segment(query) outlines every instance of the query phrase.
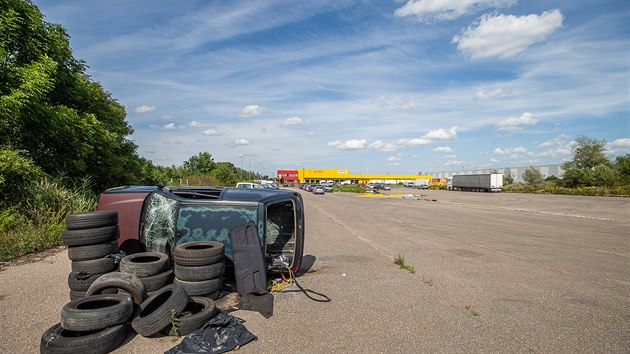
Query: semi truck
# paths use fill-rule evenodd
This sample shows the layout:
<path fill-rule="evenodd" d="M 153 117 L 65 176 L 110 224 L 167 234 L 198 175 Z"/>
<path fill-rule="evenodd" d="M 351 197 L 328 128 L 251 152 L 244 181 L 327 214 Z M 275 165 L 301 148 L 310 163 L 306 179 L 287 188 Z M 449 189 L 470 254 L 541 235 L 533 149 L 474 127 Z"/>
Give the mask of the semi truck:
<path fill-rule="evenodd" d="M 503 174 L 470 174 L 468 175 L 455 175 L 448 179 L 447 189 L 451 190 L 481 192 L 498 192 L 502 190 L 503 182 Z"/>

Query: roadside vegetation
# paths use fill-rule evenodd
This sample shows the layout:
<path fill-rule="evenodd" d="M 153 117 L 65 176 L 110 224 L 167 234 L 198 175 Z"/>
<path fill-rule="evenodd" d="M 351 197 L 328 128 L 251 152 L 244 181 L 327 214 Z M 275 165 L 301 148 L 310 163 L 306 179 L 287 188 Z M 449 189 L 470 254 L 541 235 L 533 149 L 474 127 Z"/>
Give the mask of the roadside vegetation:
<path fill-rule="evenodd" d="M 399 266 L 400 269 L 402 269 L 406 270 L 412 274 L 416 273 L 415 267 L 407 264 L 406 265 L 405 258 L 403 255 L 400 254 L 394 258 L 394 263 Z"/>
<path fill-rule="evenodd" d="M 159 166 L 138 154 L 136 145 L 128 138 L 134 131 L 127 121 L 125 108 L 100 85 L 86 74 L 87 63 L 74 57 L 69 42 L 69 36 L 62 26 L 44 21 L 42 13 L 32 2 L 24 0 L 0 1 L 0 261 L 61 244 L 61 234 L 66 213 L 94 210 L 99 192 L 111 187 L 135 184 L 201 185 L 234 186 L 239 179 L 264 179 L 260 174 L 242 170 L 228 162 L 215 162 L 207 151 L 191 157 L 181 166 Z"/>
<path fill-rule="evenodd" d="M 583 135 L 577 137 L 572 149 L 572 159 L 562 164 L 564 171 L 562 178 L 554 176 L 544 177 L 540 171 L 532 167 L 527 168 L 523 175 L 524 183 L 513 183 L 513 176 L 510 170 L 506 169 L 503 173 L 504 177 L 504 186 L 503 191 L 508 192 L 556 194 L 599 196 L 630 196 L 630 154 L 610 158 L 606 156 L 606 140 L 597 140 Z"/>

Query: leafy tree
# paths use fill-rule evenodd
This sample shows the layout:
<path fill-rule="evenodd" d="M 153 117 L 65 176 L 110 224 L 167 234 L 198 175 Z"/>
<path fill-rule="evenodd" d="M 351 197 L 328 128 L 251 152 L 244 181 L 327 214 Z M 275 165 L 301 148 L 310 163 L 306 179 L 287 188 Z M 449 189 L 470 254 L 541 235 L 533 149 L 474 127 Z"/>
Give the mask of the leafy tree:
<path fill-rule="evenodd" d="M 606 149 L 606 140 L 598 140 L 582 135 L 577 137 L 572 150 L 573 157 L 571 161 L 566 162 L 561 166 L 565 171 L 563 181 L 564 185 L 568 187 L 591 186 L 611 186 L 616 184 L 617 178 L 613 176 L 611 163 L 604 153 Z"/>
<path fill-rule="evenodd" d="M 228 162 L 220 162 L 216 164 L 216 167 L 212 174 L 223 186 L 234 186 L 238 181 L 238 175 L 236 169 L 232 163 Z"/>
<path fill-rule="evenodd" d="M 27 0 L 1 0 L 0 5 L 0 143 L 2 148 L 24 151 L 24 157 L 29 158 L 46 173 L 52 176 L 65 176 L 72 180 L 87 177 L 94 181 L 95 188 L 100 189 L 115 185 L 137 182 L 142 164 L 136 152 L 137 145 L 125 138 L 133 132 L 126 120 L 125 109 L 117 102 L 98 83 L 92 82 L 85 73 L 86 63 L 74 58 L 69 43 L 69 36 L 60 25 L 45 22 L 38 8 Z"/>
<path fill-rule="evenodd" d="M 183 163 L 183 168 L 190 173 L 195 174 L 205 174 L 210 175 L 215 168 L 215 163 L 211 155 L 207 152 L 203 152 L 191 157 Z"/>
<path fill-rule="evenodd" d="M 581 135 L 576 138 L 574 146 L 572 148 L 572 152 L 573 156 L 572 160 L 563 164 L 563 168 L 566 170 L 570 168 L 587 169 L 592 169 L 600 165 L 610 165 L 610 162 L 604 153 L 606 149 L 606 140 L 598 140 L 582 135 Z"/>
<path fill-rule="evenodd" d="M 504 184 L 509 185 L 514 183 L 514 176 L 509 168 L 506 168 L 503 173 L 503 178 Z"/>
<path fill-rule="evenodd" d="M 539 184 L 543 182 L 543 177 L 540 171 L 536 169 L 532 166 L 531 166 L 527 168 L 526 169 L 523 174 L 523 179 L 526 183 L 531 184 Z"/>
<path fill-rule="evenodd" d="M 625 156 L 617 156 L 615 160 L 614 167 L 618 175 L 620 183 L 625 186 L 630 185 L 630 154 L 626 154 Z"/>

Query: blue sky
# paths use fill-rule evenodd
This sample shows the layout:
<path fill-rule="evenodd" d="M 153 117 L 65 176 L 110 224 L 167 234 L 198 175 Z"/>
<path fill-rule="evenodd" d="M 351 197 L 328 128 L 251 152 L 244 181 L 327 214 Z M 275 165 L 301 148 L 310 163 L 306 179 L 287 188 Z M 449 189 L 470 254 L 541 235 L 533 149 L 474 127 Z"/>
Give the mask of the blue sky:
<path fill-rule="evenodd" d="M 621 0 L 539 1 L 496 0 L 442 1 L 428 0 L 298 1 L 122 1 L 35 0 L 47 21 L 61 24 L 69 32 L 75 57 L 87 61 L 89 74 L 127 108 L 127 119 L 136 132 L 130 137 L 139 147 L 139 153 L 160 165 L 178 165 L 191 156 L 206 150 L 219 160 L 268 174 L 283 168 L 349 168 L 352 172 L 412 174 L 435 171 L 561 163 L 571 157 L 571 143 L 580 134 L 608 141 L 610 155 L 630 153 L 630 67 L 630 2 Z"/>

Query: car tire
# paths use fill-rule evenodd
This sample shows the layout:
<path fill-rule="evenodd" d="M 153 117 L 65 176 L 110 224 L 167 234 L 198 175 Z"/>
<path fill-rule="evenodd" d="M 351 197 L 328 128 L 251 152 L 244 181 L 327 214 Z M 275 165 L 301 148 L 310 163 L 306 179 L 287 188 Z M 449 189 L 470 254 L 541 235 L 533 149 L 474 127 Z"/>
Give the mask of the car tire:
<path fill-rule="evenodd" d="M 176 327 L 178 331 L 178 335 L 183 336 L 187 335 L 200 328 L 218 313 L 218 309 L 214 301 L 207 297 L 192 297 L 191 300 L 186 307 L 178 316 Z M 161 332 L 166 335 L 171 335 L 172 326 L 168 326 L 161 330 Z"/>
<path fill-rule="evenodd" d="M 223 287 L 224 281 L 223 277 L 199 281 L 185 281 L 175 278 L 173 283 L 177 284 L 182 286 L 190 296 L 196 296 L 207 295 L 219 291 Z"/>
<path fill-rule="evenodd" d="M 77 261 L 89 260 L 101 258 L 113 253 L 117 250 L 119 244 L 115 241 L 110 242 L 91 245 L 81 246 L 74 246 L 68 247 L 68 257 L 70 260 Z"/>
<path fill-rule="evenodd" d="M 132 297 L 135 304 L 140 305 L 147 296 L 147 289 L 144 283 L 139 278 L 132 274 L 121 272 L 114 272 L 105 274 L 94 281 L 87 291 L 86 296 L 101 294 L 106 289 L 114 288 L 124 290 Z"/>
<path fill-rule="evenodd" d="M 133 301 L 129 296 L 119 295 L 94 295 L 74 300 L 68 303 L 62 308 L 60 320 L 62 328 L 72 331 L 78 331 L 82 332 L 89 331 L 100 330 L 125 323 L 131 316 L 133 312 Z"/>
<path fill-rule="evenodd" d="M 172 283 L 173 272 L 174 271 L 170 269 L 166 271 L 152 276 L 146 277 L 139 277 L 140 281 L 142 281 L 146 288 L 148 292 L 153 292 L 158 290 L 171 283 Z"/>
<path fill-rule="evenodd" d="M 103 354 L 111 352 L 120 346 L 127 336 L 129 329 L 128 324 L 123 324 L 115 326 L 96 332 L 80 332 L 63 329 L 60 323 L 51 327 L 43 333 L 40 343 L 40 353 L 45 354 L 72 354 L 76 353 L 89 354 Z"/>
<path fill-rule="evenodd" d="M 88 260 L 82 261 L 72 261 L 71 266 L 72 272 L 79 272 L 83 271 L 89 274 L 101 274 L 110 272 L 115 270 L 116 266 L 115 262 L 113 258 L 101 258 L 99 259 Z"/>
<path fill-rule="evenodd" d="M 120 271 L 136 275 L 138 277 L 146 277 L 158 274 L 166 268 L 168 260 L 168 256 L 166 254 L 158 252 L 142 252 L 125 256 L 120 263 Z"/>
<path fill-rule="evenodd" d="M 98 228 L 71 230 L 62 230 L 62 240 L 64 245 L 69 246 L 80 246 L 91 245 L 110 242 L 118 239 L 119 233 L 119 229 L 117 225 L 115 226 L 107 226 Z"/>
<path fill-rule="evenodd" d="M 216 263 L 224 259 L 224 246 L 221 242 L 215 241 L 195 241 L 181 244 L 176 246 L 173 252 L 173 259 L 176 264 L 187 266 L 201 266 Z"/>
<path fill-rule="evenodd" d="M 94 211 L 90 212 L 68 214 L 65 219 L 66 225 L 66 229 L 71 230 L 98 228 L 108 226 L 113 226 L 118 224 L 118 211 Z"/>
<path fill-rule="evenodd" d="M 70 272 L 68 276 L 68 286 L 70 290 L 81 292 L 86 292 L 93 282 L 104 274 L 94 274 L 90 275 L 85 279 L 79 279 L 75 276 L 75 272 Z"/>
<path fill-rule="evenodd" d="M 175 277 L 180 280 L 185 281 L 198 281 L 221 277 L 222 277 L 225 271 L 225 261 L 220 261 L 220 262 L 212 264 L 201 266 L 184 266 L 176 264 L 174 265 L 174 269 Z"/>
<path fill-rule="evenodd" d="M 185 308 L 190 299 L 183 287 L 175 284 L 171 284 L 163 288 L 145 300 L 141 305 L 139 315 L 132 320 L 132 326 L 135 331 L 142 336 L 147 337 L 157 333 L 164 328 L 167 327 L 170 322 L 172 311 L 179 313 Z"/>

